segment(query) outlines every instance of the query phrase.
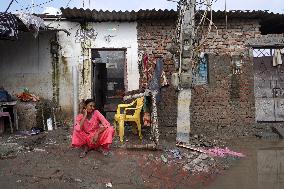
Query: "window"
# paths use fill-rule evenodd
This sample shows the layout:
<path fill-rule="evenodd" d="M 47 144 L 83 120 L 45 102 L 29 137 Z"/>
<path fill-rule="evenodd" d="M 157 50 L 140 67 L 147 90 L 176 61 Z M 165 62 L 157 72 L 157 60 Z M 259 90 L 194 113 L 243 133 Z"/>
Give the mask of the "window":
<path fill-rule="evenodd" d="M 193 84 L 195 85 L 199 85 L 208 84 L 208 56 L 206 53 L 205 55 L 199 58 L 199 62 L 197 67 L 193 70 Z"/>

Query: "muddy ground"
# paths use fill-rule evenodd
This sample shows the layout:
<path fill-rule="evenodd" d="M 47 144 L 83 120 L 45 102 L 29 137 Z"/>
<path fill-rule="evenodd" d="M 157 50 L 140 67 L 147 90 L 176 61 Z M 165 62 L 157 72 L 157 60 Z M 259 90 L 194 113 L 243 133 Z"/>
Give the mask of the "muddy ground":
<path fill-rule="evenodd" d="M 121 145 L 115 137 L 112 149 L 112 154 L 106 156 L 98 151 L 90 151 L 86 157 L 80 160 L 79 156 L 80 150 L 76 149 L 70 147 L 71 133 L 70 127 L 62 126 L 56 130 L 47 132 L 43 132 L 37 135 L 29 136 L 24 133 L 6 134 L 0 137 L 0 182 L 1 188 L 17 188 L 21 189 L 26 188 L 30 189 L 37 188 L 66 188 L 70 189 L 75 188 L 89 189 L 112 188 L 124 189 L 145 188 L 177 189 L 190 188 L 207 188 L 212 186 L 229 171 L 240 164 L 246 159 L 250 159 L 252 150 L 245 145 L 237 145 L 249 138 L 260 142 L 264 139 L 259 139 L 255 137 L 255 131 L 249 131 L 247 135 L 235 140 L 229 139 L 223 139 L 218 135 L 211 136 L 196 133 L 192 135 L 191 140 L 192 144 L 202 149 L 212 148 L 214 146 L 223 147 L 228 147 L 233 150 L 244 153 L 248 157 L 242 158 L 234 156 L 228 155 L 224 157 L 217 157 L 208 155 L 208 154 L 177 147 L 175 145 L 175 131 L 172 129 L 166 129 L 161 133 L 160 142 L 162 149 L 158 151 L 142 150 L 133 150 L 125 149 L 125 145 Z M 129 129 L 126 133 L 126 144 L 130 143 L 139 144 L 138 137 L 133 135 Z M 148 143 L 149 131 L 145 129 L 143 143 Z M 265 129 L 256 128 L 256 132 L 270 130 L 265 127 Z"/>

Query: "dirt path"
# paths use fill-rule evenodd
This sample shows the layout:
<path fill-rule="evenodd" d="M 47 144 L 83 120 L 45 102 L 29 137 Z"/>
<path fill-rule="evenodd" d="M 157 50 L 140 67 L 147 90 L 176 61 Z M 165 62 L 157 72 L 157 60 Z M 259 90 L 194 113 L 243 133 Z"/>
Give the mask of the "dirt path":
<path fill-rule="evenodd" d="M 101 153 L 96 151 L 89 152 L 86 158 L 82 159 L 78 158 L 79 150 L 70 148 L 70 131 L 66 128 L 60 128 L 58 130 L 33 136 L 16 135 L 0 137 L 0 148 L 1 156 L 0 165 L 1 169 L 0 174 L 0 180 L 1 188 L 15 188 L 24 189 L 49 188 L 58 189 L 66 188 L 70 189 L 75 188 L 98 189 L 103 188 L 116 188 L 120 189 L 135 188 L 150 188 L 154 189 L 159 188 L 165 189 L 180 188 L 198 188 L 209 185 L 234 162 L 238 162 L 238 158 L 231 157 L 217 158 L 184 149 L 175 148 L 174 137 L 172 139 L 168 136 L 167 140 L 161 140 L 163 147 L 163 151 L 132 151 L 117 147 L 120 145 L 115 140 L 112 150 L 113 154 L 110 156 L 105 156 Z"/>

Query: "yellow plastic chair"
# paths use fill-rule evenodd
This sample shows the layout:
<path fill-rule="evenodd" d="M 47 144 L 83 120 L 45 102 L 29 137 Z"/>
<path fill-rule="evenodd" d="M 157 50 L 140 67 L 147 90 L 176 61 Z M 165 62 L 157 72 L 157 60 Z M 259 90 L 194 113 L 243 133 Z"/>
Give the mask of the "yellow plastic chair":
<path fill-rule="evenodd" d="M 143 106 L 144 101 L 144 97 L 139 97 L 141 98 L 138 98 L 129 104 L 119 104 L 117 108 L 117 112 L 115 115 L 114 119 L 115 119 L 114 123 L 115 131 L 117 130 L 117 122 L 119 127 L 119 132 L 120 142 L 123 142 L 124 132 L 124 123 L 127 122 L 135 122 L 137 126 L 140 140 L 142 139 L 141 128 L 140 114 Z M 132 115 L 128 112 L 131 110 L 135 112 Z"/>

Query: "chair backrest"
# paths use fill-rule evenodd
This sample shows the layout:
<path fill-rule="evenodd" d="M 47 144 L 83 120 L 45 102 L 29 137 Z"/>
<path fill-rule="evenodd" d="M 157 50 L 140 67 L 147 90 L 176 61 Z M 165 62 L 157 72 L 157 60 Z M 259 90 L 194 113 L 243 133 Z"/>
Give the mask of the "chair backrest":
<path fill-rule="evenodd" d="M 139 97 L 141 98 L 137 98 L 136 101 L 136 108 L 139 108 L 137 109 L 136 109 L 134 114 L 136 114 L 140 115 L 140 113 L 142 109 L 144 101 L 144 97 Z"/>

